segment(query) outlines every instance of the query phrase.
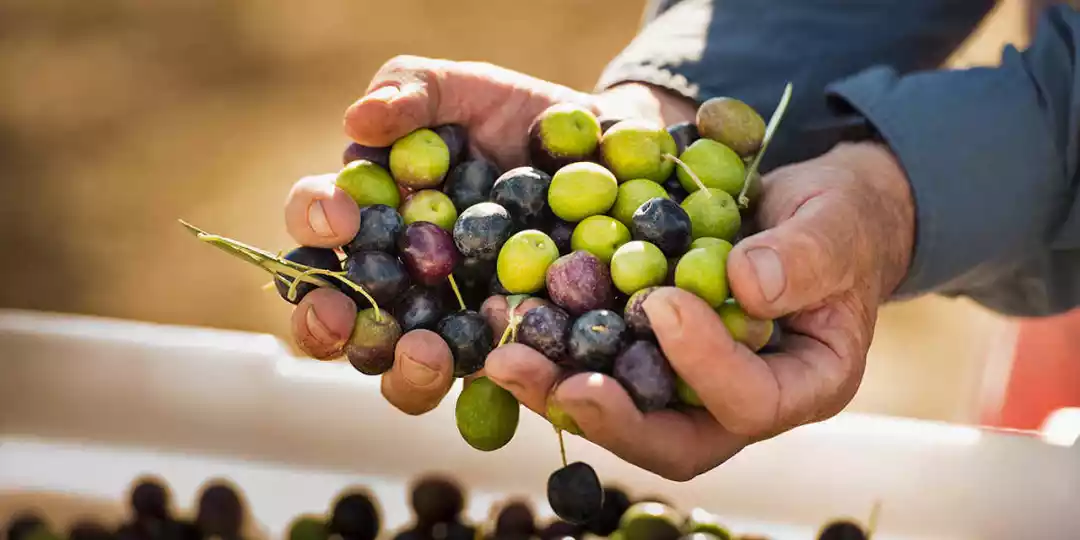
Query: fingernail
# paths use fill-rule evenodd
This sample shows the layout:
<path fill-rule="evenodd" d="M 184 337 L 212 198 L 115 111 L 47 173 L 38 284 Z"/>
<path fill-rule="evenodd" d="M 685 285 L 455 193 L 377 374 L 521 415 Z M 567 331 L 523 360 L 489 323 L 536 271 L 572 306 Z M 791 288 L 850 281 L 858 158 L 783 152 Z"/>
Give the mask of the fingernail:
<path fill-rule="evenodd" d="M 308 207 L 308 219 L 309 225 L 314 232 L 320 236 L 325 237 L 330 237 L 334 236 L 334 232 L 327 219 L 321 201 L 316 200 Z"/>
<path fill-rule="evenodd" d="M 326 325 L 319 319 L 313 306 L 308 308 L 305 319 L 308 332 L 320 342 L 326 344 L 337 343 L 341 339 L 332 333 Z"/>
<path fill-rule="evenodd" d="M 403 355 L 402 372 L 402 376 L 410 383 L 415 386 L 425 387 L 433 383 L 438 376 L 438 372 L 435 370 L 407 355 Z"/>
<path fill-rule="evenodd" d="M 362 101 L 391 101 L 394 97 L 400 93 L 400 90 L 395 86 L 384 86 L 370 93 L 364 97 Z"/>
<path fill-rule="evenodd" d="M 763 298 L 768 302 L 774 302 L 782 293 L 786 285 L 786 281 L 782 264 L 778 254 L 772 248 L 764 247 L 757 247 L 748 251 L 746 255 L 750 261 L 758 282 Z"/>
<path fill-rule="evenodd" d="M 647 297 L 642 306 L 651 326 L 657 331 L 663 334 L 674 337 L 680 335 L 682 327 L 681 318 L 677 308 L 672 301 L 670 294 L 664 291 L 658 291 Z"/>

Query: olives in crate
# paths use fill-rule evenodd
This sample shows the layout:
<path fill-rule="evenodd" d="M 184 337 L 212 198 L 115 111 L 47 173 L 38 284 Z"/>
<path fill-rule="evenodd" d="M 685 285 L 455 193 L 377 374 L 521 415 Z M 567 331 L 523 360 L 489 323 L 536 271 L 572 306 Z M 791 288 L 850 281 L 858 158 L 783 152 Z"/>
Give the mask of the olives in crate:
<path fill-rule="evenodd" d="M 243 526 L 244 514 L 244 506 L 236 491 L 229 485 L 221 481 L 212 481 L 204 487 L 199 496 L 195 524 L 204 536 L 227 538 L 237 538 Z"/>
<path fill-rule="evenodd" d="M 380 532 L 381 524 L 380 514 L 370 494 L 365 490 L 351 489 L 342 494 L 333 505 L 328 525 L 328 531 L 332 534 L 340 535 L 343 539 L 368 540 L 375 540 Z"/>
<path fill-rule="evenodd" d="M 549 505 L 559 518 L 571 523 L 585 525 L 600 515 L 603 507 L 603 489 L 595 470 L 590 466 L 582 462 L 573 462 L 555 471 L 548 477 L 547 494 Z"/>
<path fill-rule="evenodd" d="M 418 524 L 428 526 L 438 523 L 448 523 L 458 521 L 465 505 L 463 489 L 453 478 L 443 475 L 429 475 L 419 479 L 412 487 L 410 497 L 410 503 L 416 516 Z"/>

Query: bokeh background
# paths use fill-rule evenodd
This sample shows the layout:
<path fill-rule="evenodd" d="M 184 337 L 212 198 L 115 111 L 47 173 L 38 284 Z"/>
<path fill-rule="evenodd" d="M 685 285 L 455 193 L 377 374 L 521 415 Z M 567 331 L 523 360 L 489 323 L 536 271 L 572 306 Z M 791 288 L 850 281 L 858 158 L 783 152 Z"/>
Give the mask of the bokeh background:
<path fill-rule="evenodd" d="M 527 2 L 396 0 L 392 2 L 349 1 L 275 2 L 264 0 L 94 0 L 0 0 L 0 223 L 5 255 L 0 266 L 0 306 L 268 332 L 286 338 L 290 306 L 262 287 L 267 275 L 196 242 L 176 221 L 179 217 L 213 231 L 273 250 L 292 247 L 282 222 L 282 203 L 291 184 L 303 175 L 336 171 L 346 139 L 341 130 L 341 115 L 384 61 L 400 53 L 492 62 L 583 90 L 590 89 L 604 64 L 629 42 L 640 24 L 644 0 L 535 0 Z M 982 410 L 999 400 L 1011 355 L 1015 325 L 963 301 L 928 298 L 888 307 L 881 316 L 866 378 L 852 409 L 962 422 L 976 421 Z M 1019 1 L 1005 1 L 951 63 L 957 66 L 996 63 L 1004 43 L 1026 44 L 1027 7 Z"/>

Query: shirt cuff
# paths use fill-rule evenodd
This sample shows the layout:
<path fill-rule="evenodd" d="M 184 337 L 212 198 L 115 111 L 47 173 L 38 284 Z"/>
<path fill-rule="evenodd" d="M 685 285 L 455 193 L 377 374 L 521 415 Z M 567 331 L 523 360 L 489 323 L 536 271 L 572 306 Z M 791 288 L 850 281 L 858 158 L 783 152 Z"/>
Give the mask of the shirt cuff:
<path fill-rule="evenodd" d="M 1002 67 L 918 73 L 902 77 L 886 66 L 870 69 L 830 85 L 826 90 L 830 99 L 839 100 L 865 116 L 897 157 L 910 183 L 915 206 L 916 230 L 913 256 L 907 274 L 893 296 L 899 298 L 934 292 L 959 292 L 991 282 L 1044 245 L 1051 219 L 1061 211 L 1060 172 L 1061 157 L 1046 128 L 1038 98 L 1027 78 L 1016 76 L 1017 55 L 1006 55 Z"/>

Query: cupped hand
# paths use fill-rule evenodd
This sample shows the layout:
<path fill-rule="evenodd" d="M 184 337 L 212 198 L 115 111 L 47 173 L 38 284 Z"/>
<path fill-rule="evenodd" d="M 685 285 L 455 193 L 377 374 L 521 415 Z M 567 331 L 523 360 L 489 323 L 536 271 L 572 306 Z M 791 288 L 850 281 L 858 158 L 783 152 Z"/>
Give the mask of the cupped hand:
<path fill-rule="evenodd" d="M 601 115 L 597 97 L 489 64 L 473 62 L 455 62 L 407 56 L 392 59 L 377 72 L 363 96 L 349 107 L 344 116 L 344 133 L 361 145 L 384 147 L 415 129 L 453 123 L 461 124 L 468 130 L 471 155 L 493 161 L 503 170 L 527 164 L 527 131 L 534 118 L 553 103 L 574 102 Z M 453 366 L 450 350 L 435 332 L 418 329 L 403 336 L 396 347 L 393 369 L 384 375 L 381 388 L 388 401 L 408 414 L 421 414 L 436 407 L 451 387 Z M 346 193 L 334 185 L 335 174 L 307 177 L 296 183 L 288 195 L 285 206 L 286 229 L 300 245 L 329 248 L 345 245 L 359 231 L 359 207 Z M 326 359 L 340 356 L 353 328 L 357 310 L 353 301 L 339 291 L 320 289 L 306 296 L 294 309 L 291 330 L 300 348 L 312 357 Z"/>
<path fill-rule="evenodd" d="M 497 349 L 489 356 L 485 374 L 542 416 L 549 395 L 576 421 L 584 436 L 627 461 L 672 480 L 686 481 L 719 465 L 750 444 L 837 414 L 849 403 L 859 386 L 879 307 L 906 274 L 913 236 L 913 205 L 905 176 L 887 150 L 875 144 L 843 144 L 820 158 L 779 169 L 764 178 L 756 218 L 760 231 L 740 241 L 728 257 L 728 277 L 734 297 L 750 315 L 761 318 L 783 318 L 784 336 L 777 351 L 759 355 L 732 339 L 713 308 L 689 292 L 667 287 L 650 294 L 642 306 L 674 371 L 698 393 L 705 408 L 641 413 L 617 381 L 602 374 L 582 373 L 565 377 L 559 367 L 529 347 L 516 343 Z"/>

